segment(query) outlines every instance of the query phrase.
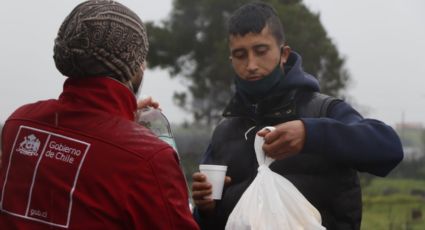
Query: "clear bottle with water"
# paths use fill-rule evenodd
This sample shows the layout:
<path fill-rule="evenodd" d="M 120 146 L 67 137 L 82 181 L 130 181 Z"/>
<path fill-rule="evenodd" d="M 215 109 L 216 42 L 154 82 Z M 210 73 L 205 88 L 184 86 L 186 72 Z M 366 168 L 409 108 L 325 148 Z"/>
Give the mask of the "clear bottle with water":
<path fill-rule="evenodd" d="M 138 114 L 137 119 L 138 123 L 144 126 L 152 131 L 157 137 L 170 145 L 177 152 L 177 148 L 171 128 L 170 124 L 166 116 L 162 113 L 160 109 L 150 108 L 152 107 L 146 107 L 138 110 Z"/>
<path fill-rule="evenodd" d="M 172 134 L 171 126 L 167 118 L 160 109 L 156 109 L 151 107 L 146 107 L 138 110 L 137 118 L 137 122 L 142 125 L 149 129 L 160 139 L 172 146 L 176 153 L 180 162 L 180 157 L 178 153 L 173 133 Z M 188 188 L 186 175 L 183 167 L 180 163 L 180 167 L 183 173 L 185 179 L 187 189 Z M 191 211 L 194 209 L 189 197 L 188 204 Z M 190 192 L 189 188 L 187 192 Z"/>

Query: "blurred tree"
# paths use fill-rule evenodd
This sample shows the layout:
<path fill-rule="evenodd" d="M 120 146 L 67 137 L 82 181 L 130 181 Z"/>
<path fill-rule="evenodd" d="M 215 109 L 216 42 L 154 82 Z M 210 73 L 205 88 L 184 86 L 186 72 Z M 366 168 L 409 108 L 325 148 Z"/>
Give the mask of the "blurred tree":
<path fill-rule="evenodd" d="M 243 4 L 251 1 L 245 0 L 174 0 L 171 15 L 159 24 L 147 23 L 150 45 L 149 59 L 149 67 L 167 68 L 172 77 L 178 76 L 186 79 L 189 95 L 185 92 L 174 92 L 174 98 L 177 105 L 193 113 L 195 120 L 208 125 L 213 125 L 220 119 L 222 110 L 232 94 L 231 86 L 234 74 L 229 61 L 229 53 L 227 43 L 227 37 L 226 22 L 233 11 Z M 320 81 L 322 92 L 336 96 L 342 96 L 343 90 L 346 86 L 350 76 L 344 66 L 344 60 L 322 26 L 319 15 L 311 12 L 300 0 L 263 0 L 274 6 L 281 18 L 289 45 L 303 56 L 303 61 L 305 70 L 317 77 Z"/>
<path fill-rule="evenodd" d="M 181 164 L 184 170 L 186 178 L 189 184 L 192 182 L 192 173 L 199 171 L 198 167 L 200 160 L 201 156 L 205 151 L 208 145 L 209 141 L 211 137 L 212 130 L 204 125 L 195 123 L 190 125 L 184 124 L 176 126 L 173 125 L 173 128 L 178 151 L 180 156 Z"/>

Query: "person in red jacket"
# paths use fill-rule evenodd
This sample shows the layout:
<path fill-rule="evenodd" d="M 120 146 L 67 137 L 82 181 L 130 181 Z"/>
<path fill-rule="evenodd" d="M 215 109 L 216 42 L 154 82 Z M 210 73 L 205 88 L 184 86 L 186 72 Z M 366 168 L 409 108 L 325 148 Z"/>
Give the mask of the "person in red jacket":
<path fill-rule="evenodd" d="M 68 78 L 58 99 L 52 99 L 22 106 L 13 113 L 4 124 L 2 139 L 2 163 L 0 171 L 0 229 L 198 229 L 189 209 L 187 188 L 177 155 L 172 148 L 148 130 L 135 122 L 137 106 L 136 95 L 143 78 L 145 58 L 148 51 L 148 42 L 144 25 L 136 14 L 118 2 L 97 0 L 83 2 L 72 11 L 60 27 L 54 48 L 54 60 L 59 71 Z"/>

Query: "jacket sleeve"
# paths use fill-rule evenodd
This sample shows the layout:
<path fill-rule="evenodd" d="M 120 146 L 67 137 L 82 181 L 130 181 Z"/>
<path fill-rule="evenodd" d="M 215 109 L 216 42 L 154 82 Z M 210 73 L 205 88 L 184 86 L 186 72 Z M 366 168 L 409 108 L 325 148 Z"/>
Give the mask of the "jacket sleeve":
<path fill-rule="evenodd" d="M 372 119 L 365 119 L 355 110 L 351 106 L 344 102 L 339 102 L 329 109 L 329 117 L 323 118 L 303 118 L 306 130 L 306 140 L 302 153 L 314 153 L 323 154 L 333 160 L 340 162 L 360 171 L 367 172 L 380 176 L 385 176 L 403 159 L 403 152 L 401 142 L 395 131 L 389 126 L 380 121 Z"/>
<path fill-rule="evenodd" d="M 131 190 L 136 191 L 132 197 L 127 201 L 130 211 L 134 229 L 171 229 L 176 230 L 185 229 L 192 230 L 199 229 L 191 213 L 189 206 L 189 201 L 188 190 L 186 182 L 176 154 L 171 148 L 166 148 L 156 154 L 149 162 L 148 166 L 152 174 L 151 179 L 136 182 Z M 146 207 L 149 210 L 143 210 L 142 206 Z M 149 191 L 146 186 L 153 187 Z M 146 178 L 146 176 L 141 175 L 141 178 Z"/>

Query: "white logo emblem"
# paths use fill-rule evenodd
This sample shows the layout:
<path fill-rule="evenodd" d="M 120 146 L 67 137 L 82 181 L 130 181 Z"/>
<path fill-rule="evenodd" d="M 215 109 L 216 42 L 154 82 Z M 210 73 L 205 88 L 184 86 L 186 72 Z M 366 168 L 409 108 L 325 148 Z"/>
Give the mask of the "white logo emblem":
<path fill-rule="evenodd" d="M 38 154 L 37 152 L 39 148 L 40 144 L 40 142 L 38 138 L 33 134 L 23 138 L 25 139 L 20 143 L 19 147 L 16 151 L 24 155 L 33 156 L 38 156 Z"/>

